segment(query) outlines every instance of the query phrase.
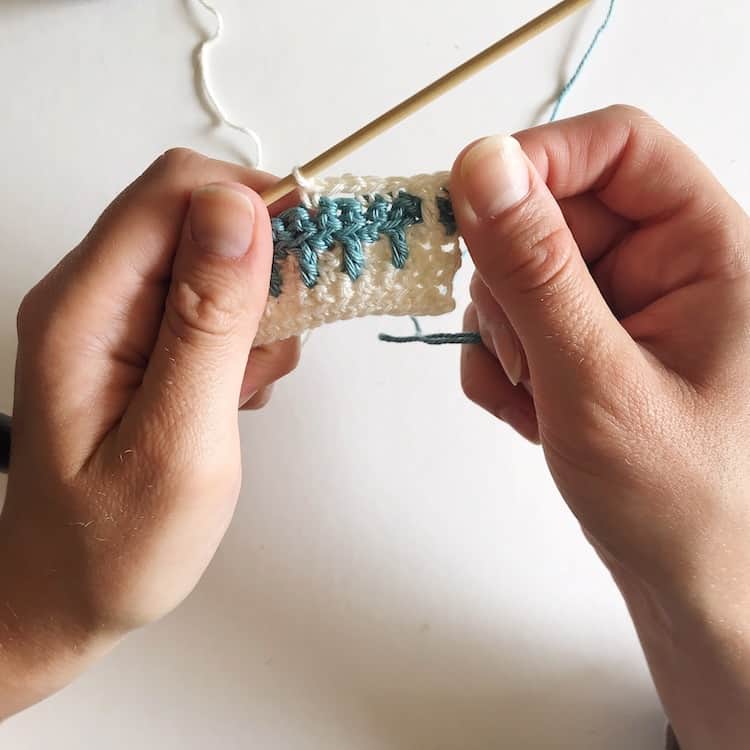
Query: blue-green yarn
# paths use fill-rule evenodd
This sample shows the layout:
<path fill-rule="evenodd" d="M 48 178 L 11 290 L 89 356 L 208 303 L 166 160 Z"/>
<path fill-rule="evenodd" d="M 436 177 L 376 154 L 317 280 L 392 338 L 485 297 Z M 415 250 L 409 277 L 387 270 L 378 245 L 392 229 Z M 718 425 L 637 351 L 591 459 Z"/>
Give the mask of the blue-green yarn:
<path fill-rule="evenodd" d="M 416 316 L 409 316 L 415 328 L 415 334 L 403 336 L 398 336 L 382 333 L 378 335 L 380 341 L 391 343 L 411 343 L 418 342 L 430 345 L 461 344 L 476 344 L 481 343 L 480 333 L 472 332 L 439 333 L 425 334 L 422 329 L 419 320 Z"/>
<path fill-rule="evenodd" d="M 451 200 L 446 189 L 445 195 L 439 195 L 435 198 L 439 216 L 439 220 L 444 227 L 447 235 L 451 236 L 456 234 L 457 230 L 457 224 Z"/>
<path fill-rule="evenodd" d="M 361 274 L 366 261 L 365 246 L 373 244 L 383 237 L 390 239 L 393 266 L 402 268 L 408 258 L 408 246 L 406 235 L 408 228 L 423 221 L 421 199 L 403 190 L 392 198 L 377 194 L 366 197 L 363 201 L 356 198 L 322 196 L 315 210 L 300 206 L 289 208 L 271 221 L 274 251 L 269 293 L 276 298 L 281 294 L 283 284 L 282 263 L 292 254 L 297 257 L 301 281 L 310 289 L 316 285 L 319 273 L 318 262 L 321 254 L 336 246 L 342 247 L 342 271 L 355 281 Z"/>
<path fill-rule="evenodd" d="M 376 227 L 380 234 L 387 236 L 390 240 L 392 253 L 392 262 L 395 267 L 401 269 L 405 264 L 408 257 L 408 244 L 406 238 L 406 231 L 411 225 L 423 222 L 421 199 L 406 192 L 400 192 L 392 201 L 388 201 L 384 196 L 376 194 L 372 198 L 367 210 L 367 217 L 372 227 Z"/>
<path fill-rule="evenodd" d="M 363 242 L 369 243 L 373 241 L 374 229 L 373 225 L 368 223 L 360 202 L 352 198 L 345 198 L 335 202 L 330 199 L 321 199 L 322 207 L 318 211 L 318 217 L 324 222 L 329 222 L 335 229 L 326 238 L 325 246 L 320 250 L 327 250 L 337 242 L 342 246 L 342 270 L 353 280 L 359 278 L 364 267 L 365 259 L 363 248 Z"/>
<path fill-rule="evenodd" d="M 378 334 L 378 339 L 383 342 L 400 344 L 417 342 L 432 345 L 461 344 L 478 344 L 482 343 L 480 334 L 475 332 L 457 332 L 453 333 L 416 334 L 407 336 L 398 336 L 382 333 Z"/>
<path fill-rule="evenodd" d="M 609 6 L 604 19 L 596 31 L 588 47 L 572 75 L 562 88 L 554 104 L 549 120 L 550 123 L 556 120 L 563 102 L 577 81 L 587 64 L 592 53 L 599 42 L 601 36 L 611 21 L 616 0 L 609 0 Z"/>

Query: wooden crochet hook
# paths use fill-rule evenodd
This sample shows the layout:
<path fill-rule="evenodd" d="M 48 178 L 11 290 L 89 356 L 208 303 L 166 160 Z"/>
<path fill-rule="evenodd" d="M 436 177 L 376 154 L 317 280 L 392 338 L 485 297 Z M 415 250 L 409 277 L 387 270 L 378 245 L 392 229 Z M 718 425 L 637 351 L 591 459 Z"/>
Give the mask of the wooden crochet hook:
<path fill-rule="evenodd" d="M 301 167 L 299 171 L 305 178 L 313 178 L 350 153 L 409 116 L 536 36 L 580 9 L 593 0 L 564 0 L 430 84 L 325 151 Z M 297 189 L 297 182 L 293 174 L 289 174 L 263 193 L 262 197 L 267 206 Z"/>

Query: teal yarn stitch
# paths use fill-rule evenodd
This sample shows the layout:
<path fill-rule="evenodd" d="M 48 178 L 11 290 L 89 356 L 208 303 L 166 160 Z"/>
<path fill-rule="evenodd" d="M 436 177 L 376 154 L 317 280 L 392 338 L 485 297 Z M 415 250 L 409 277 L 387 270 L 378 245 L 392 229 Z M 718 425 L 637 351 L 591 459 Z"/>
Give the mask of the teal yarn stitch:
<path fill-rule="evenodd" d="M 281 294 L 283 283 L 281 264 L 292 254 L 297 257 L 300 275 L 306 287 L 313 288 L 319 279 L 318 263 L 320 255 L 337 245 L 342 248 L 342 271 L 354 281 L 360 276 L 365 264 L 365 246 L 376 243 L 381 237 L 387 237 L 391 245 L 391 261 L 396 268 L 403 268 L 409 253 L 406 232 L 409 227 L 423 221 L 421 199 L 403 190 L 392 198 L 377 194 L 360 199 L 348 197 L 321 197 L 315 210 L 299 205 L 285 211 L 271 220 L 274 249 L 269 293 L 276 298 Z"/>
<path fill-rule="evenodd" d="M 457 231 L 457 225 L 453 208 L 449 195 L 446 190 L 446 196 L 439 195 L 435 198 L 438 211 L 439 220 L 444 227 L 447 235 L 454 235 Z"/>
<path fill-rule="evenodd" d="M 391 203 L 383 196 L 377 194 L 373 196 L 367 210 L 367 219 L 379 233 L 389 238 L 391 245 L 393 266 L 399 269 L 403 268 L 408 258 L 408 246 L 406 238 L 406 231 L 408 227 L 423 220 L 422 214 L 421 199 L 404 191 L 396 196 Z"/>

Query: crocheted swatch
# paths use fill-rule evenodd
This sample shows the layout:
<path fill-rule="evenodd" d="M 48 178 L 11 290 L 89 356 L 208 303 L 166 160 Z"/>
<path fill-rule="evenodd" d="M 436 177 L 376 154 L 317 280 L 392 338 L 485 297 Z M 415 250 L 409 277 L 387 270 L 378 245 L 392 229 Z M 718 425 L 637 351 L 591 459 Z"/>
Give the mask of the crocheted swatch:
<path fill-rule="evenodd" d="M 317 182 L 302 204 L 286 210 L 272 220 L 274 254 L 268 302 L 255 343 L 260 345 L 297 335 L 326 323 L 369 315 L 438 315 L 454 310 L 453 278 L 460 265 L 460 253 L 455 222 L 447 190 L 448 172 L 409 178 L 386 178 L 347 176 Z"/>

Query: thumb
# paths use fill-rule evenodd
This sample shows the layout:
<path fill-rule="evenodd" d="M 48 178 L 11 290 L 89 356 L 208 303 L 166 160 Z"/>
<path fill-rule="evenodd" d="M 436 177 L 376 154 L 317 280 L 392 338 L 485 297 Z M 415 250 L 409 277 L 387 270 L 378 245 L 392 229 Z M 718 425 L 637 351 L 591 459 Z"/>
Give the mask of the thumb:
<path fill-rule="evenodd" d="M 612 358 L 633 351 L 635 345 L 608 308 L 589 272 L 558 204 L 515 138 L 496 136 L 478 141 L 460 155 L 454 167 L 451 179 L 451 194 L 458 223 L 480 276 L 517 334 L 528 361 L 532 382 L 551 373 L 561 387 L 579 388 L 582 374 L 598 382 L 603 367 L 611 368 Z"/>
<path fill-rule="evenodd" d="M 216 183 L 193 191 L 175 259 L 161 327 L 140 388 L 124 420 L 123 427 L 129 422 L 133 429 L 150 431 L 161 429 L 174 436 L 189 435 L 221 444 L 229 424 L 236 424 L 241 385 L 249 353 L 267 300 L 272 252 L 270 219 L 260 196 L 239 183 Z"/>

